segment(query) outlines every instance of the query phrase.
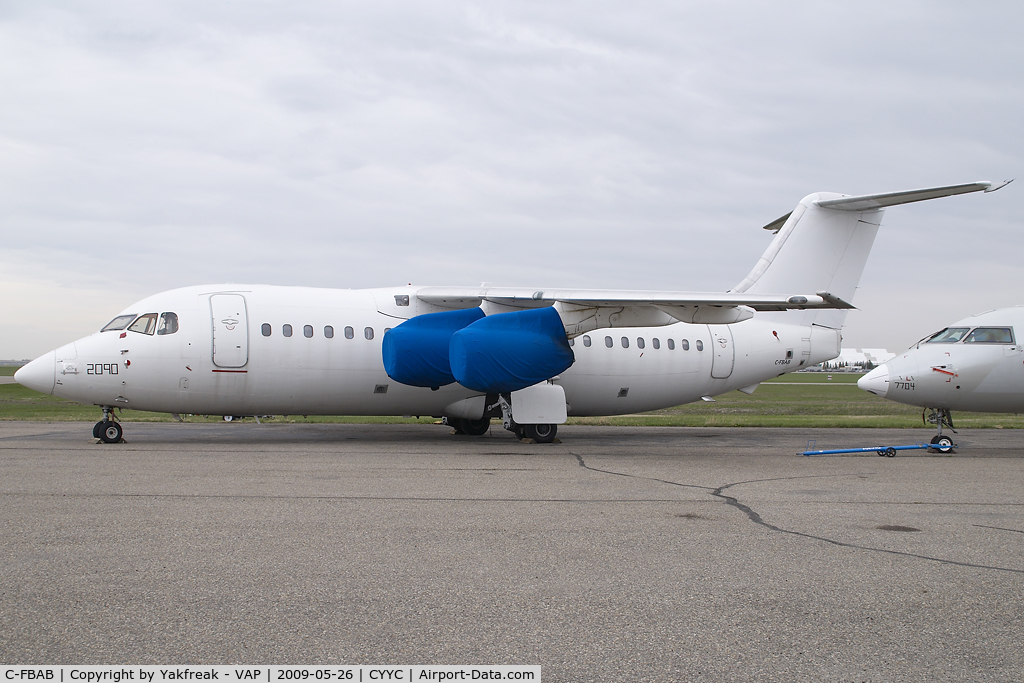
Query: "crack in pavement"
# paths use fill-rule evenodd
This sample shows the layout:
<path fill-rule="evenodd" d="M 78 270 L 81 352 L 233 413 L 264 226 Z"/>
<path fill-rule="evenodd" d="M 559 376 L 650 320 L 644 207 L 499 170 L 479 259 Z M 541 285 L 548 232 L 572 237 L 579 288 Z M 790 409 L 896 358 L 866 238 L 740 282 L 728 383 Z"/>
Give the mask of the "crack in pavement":
<path fill-rule="evenodd" d="M 572 453 L 580 467 L 598 473 L 641 479 L 679 487 L 700 489 L 719 499 L 726 504 L 743 512 L 751 522 L 775 532 L 823 542 L 840 547 L 907 557 L 967 568 L 972 568 L 1020 574 L 1024 574 L 1024 570 L 966 562 L 902 551 L 866 546 L 788 529 L 766 522 L 759 513 L 733 496 L 726 495 L 724 491 L 730 488 L 745 484 L 778 481 L 789 481 L 814 478 L 834 478 L 838 476 L 861 476 L 865 473 L 857 473 L 849 475 L 812 475 L 753 480 L 729 483 L 715 488 L 708 486 L 681 483 L 663 479 L 601 469 L 588 465 L 580 454 Z"/>

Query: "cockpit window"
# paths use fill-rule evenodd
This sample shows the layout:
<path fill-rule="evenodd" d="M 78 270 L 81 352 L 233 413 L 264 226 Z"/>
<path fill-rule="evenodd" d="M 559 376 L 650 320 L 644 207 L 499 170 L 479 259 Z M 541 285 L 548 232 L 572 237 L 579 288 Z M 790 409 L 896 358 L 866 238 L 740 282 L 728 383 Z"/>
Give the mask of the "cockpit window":
<path fill-rule="evenodd" d="M 129 331 L 150 335 L 154 334 L 156 329 L 158 314 L 154 313 L 149 313 L 141 316 L 129 327 Z"/>
<path fill-rule="evenodd" d="M 1014 338 L 1012 328 L 1004 327 L 980 327 L 975 329 L 965 338 L 964 343 L 981 343 L 1014 344 Z"/>
<path fill-rule="evenodd" d="M 926 343 L 955 343 L 961 341 L 971 328 L 965 327 L 950 327 L 942 330 L 936 333 L 926 340 Z"/>
<path fill-rule="evenodd" d="M 117 316 L 101 329 L 101 332 L 110 331 L 122 330 L 136 318 L 136 314 L 128 314 Z"/>
<path fill-rule="evenodd" d="M 158 326 L 157 325 L 156 335 L 167 335 L 176 333 L 178 330 L 178 318 L 176 314 L 172 312 L 165 312 L 161 314 Z"/>

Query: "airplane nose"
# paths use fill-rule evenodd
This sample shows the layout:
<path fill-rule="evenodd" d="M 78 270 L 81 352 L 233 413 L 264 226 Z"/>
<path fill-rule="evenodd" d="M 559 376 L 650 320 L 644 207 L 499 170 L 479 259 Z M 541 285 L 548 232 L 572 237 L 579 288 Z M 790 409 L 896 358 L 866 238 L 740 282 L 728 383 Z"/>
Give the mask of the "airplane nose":
<path fill-rule="evenodd" d="M 55 384 L 55 351 L 52 351 L 30 362 L 18 370 L 14 375 L 15 381 L 24 386 L 39 392 L 52 394 Z"/>
<path fill-rule="evenodd" d="M 889 370 L 887 365 L 883 364 L 875 368 L 858 380 L 857 385 L 861 389 L 881 397 L 885 397 L 889 388 Z"/>

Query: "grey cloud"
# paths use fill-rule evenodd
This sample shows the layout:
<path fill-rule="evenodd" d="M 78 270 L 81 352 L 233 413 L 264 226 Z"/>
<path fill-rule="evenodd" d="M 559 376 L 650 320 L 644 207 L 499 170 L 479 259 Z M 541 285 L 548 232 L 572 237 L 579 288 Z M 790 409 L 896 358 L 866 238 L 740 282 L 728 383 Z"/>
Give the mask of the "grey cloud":
<path fill-rule="evenodd" d="M 144 293 L 191 283 L 230 280 L 352 287 L 399 283 L 450 284 L 479 282 L 643 288 L 725 289 L 743 277 L 770 240 L 759 228 L 813 191 L 872 192 L 1017 175 L 1021 160 L 1020 7 L 1002 2 L 982 12 L 962 3 L 847 4 L 523 3 L 471 5 L 448 3 L 98 3 L 56 6 L 9 2 L 0 13 L 0 85 L 9 105 L 0 109 L 0 218 L 9 258 L 17 258 L 49 282 L 92 282 L 99 291 Z M 912 327 L 962 316 L 1020 282 L 1019 189 L 890 210 L 857 299 L 866 310 L 852 318 L 846 339 L 855 345 L 894 346 L 925 333 Z M 930 314 L 898 317 L 885 302 L 896 293 Z M 955 284 L 934 269 L 935 262 L 963 274 Z"/>

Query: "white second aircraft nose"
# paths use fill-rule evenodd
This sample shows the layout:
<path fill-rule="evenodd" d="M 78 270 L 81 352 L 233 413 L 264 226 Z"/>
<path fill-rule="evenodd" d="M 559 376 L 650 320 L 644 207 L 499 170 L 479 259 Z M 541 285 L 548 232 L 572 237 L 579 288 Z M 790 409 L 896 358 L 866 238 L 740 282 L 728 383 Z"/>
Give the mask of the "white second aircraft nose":
<path fill-rule="evenodd" d="M 25 365 L 15 373 L 14 378 L 21 385 L 40 392 L 52 394 L 55 386 L 55 351 L 51 351 Z"/>
<path fill-rule="evenodd" d="M 857 385 L 861 389 L 884 398 L 889 390 L 889 370 L 886 364 L 877 367 L 857 381 Z"/>

